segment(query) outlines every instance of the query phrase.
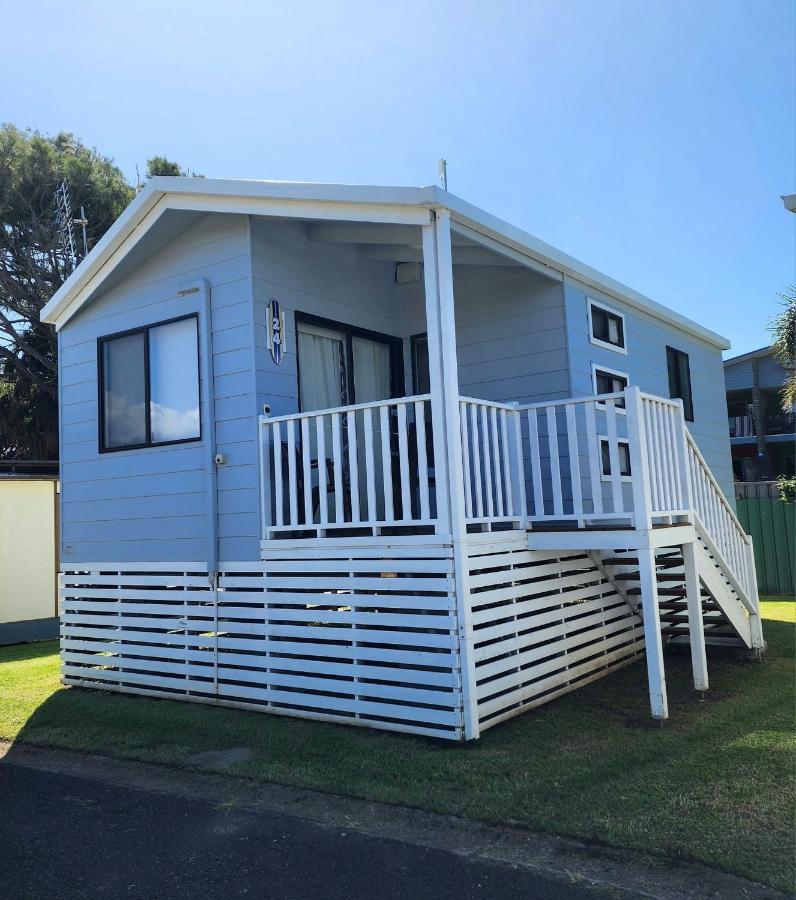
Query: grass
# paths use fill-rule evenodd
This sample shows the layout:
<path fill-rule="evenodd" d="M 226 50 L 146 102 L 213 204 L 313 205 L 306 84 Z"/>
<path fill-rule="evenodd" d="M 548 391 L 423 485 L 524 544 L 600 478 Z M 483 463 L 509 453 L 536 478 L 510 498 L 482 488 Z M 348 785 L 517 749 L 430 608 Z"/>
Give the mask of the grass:
<path fill-rule="evenodd" d="M 794 722 L 794 629 L 796 602 L 782 599 L 763 603 L 768 654 L 760 664 L 725 653 L 709 657 L 711 690 L 702 704 L 691 686 L 689 654 L 674 651 L 665 657 L 671 718 L 662 726 L 649 719 L 645 667 L 637 664 L 489 731 L 473 746 L 228 709 L 60 687 L 56 643 L 0 648 L 0 738 L 174 765 L 203 750 L 247 746 L 253 755 L 229 770 L 238 776 L 310 788 L 589 839 L 611 845 L 698 860 L 790 892 L 794 885 L 793 805 L 796 794 Z"/>

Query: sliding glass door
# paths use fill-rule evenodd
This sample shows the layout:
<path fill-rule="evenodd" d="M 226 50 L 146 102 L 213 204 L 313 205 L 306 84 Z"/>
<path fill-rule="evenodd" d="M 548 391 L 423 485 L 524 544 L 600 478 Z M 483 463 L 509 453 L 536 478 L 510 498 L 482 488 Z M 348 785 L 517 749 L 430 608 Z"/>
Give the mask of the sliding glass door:
<path fill-rule="evenodd" d="M 300 410 L 304 412 L 389 399 L 396 394 L 399 378 L 400 341 L 330 322 L 296 316 Z M 388 456 L 388 470 L 392 469 L 394 423 L 383 433 L 379 412 L 366 410 L 356 413 L 358 457 L 357 463 L 360 505 L 367 503 L 367 482 L 364 464 L 364 417 L 371 417 L 374 450 L 378 460 L 374 473 L 376 493 L 382 506 L 383 484 L 383 457 Z M 313 491 L 318 494 L 325 481 L 328 494 L 324 500 L 318 496 L 317 503 L 333 504 L 332 435 L 331 424 L 324 427 L 323 454 L 319 454 L 317 434 L 310 432 L 311 452 L 313 463 Z M 346 423 L 342 421 L 344 498 L 346 507 L 350 508 L 351 473 L 348 468 L 348 444 Z M 318 468 L 325 465 L 326 475 L 319 477 Z M 378 509 L 376 515 L 383 516 L 383 509 Z"/>

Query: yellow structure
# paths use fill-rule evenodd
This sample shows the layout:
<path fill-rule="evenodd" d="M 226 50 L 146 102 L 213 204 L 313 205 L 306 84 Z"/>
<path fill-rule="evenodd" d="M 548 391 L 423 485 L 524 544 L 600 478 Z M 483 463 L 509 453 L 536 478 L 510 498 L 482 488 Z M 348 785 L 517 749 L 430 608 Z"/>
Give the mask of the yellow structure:
<path fill-rule="evenodd" d="M 57 637 L 58 631 L 58 605 L 57 584 L 58 562 L 58 483 L 56 479 L 44 476 L 0 475 L 0 644 Z"/>

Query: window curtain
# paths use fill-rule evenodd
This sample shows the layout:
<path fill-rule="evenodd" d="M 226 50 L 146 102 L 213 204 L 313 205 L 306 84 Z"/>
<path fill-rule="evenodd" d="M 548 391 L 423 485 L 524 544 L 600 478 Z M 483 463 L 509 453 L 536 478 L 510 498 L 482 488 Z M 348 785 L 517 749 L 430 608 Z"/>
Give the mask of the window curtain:
<path fill-rule="evenodd" d="M 298 331 L 301 407 L 303 412 L 336 407 L 344 404 L 343 380 L 344 372 L 343 341 L 340 339 L 308 332 Z"/>
<path fill-rule="evenodd" d="M 390 349 L 388 344 L 354 336 L 352 340 L 354 379 L 354 390 L 357 403 L 362 403 L 388 399 L 391 393 L 390 374 Z"/>

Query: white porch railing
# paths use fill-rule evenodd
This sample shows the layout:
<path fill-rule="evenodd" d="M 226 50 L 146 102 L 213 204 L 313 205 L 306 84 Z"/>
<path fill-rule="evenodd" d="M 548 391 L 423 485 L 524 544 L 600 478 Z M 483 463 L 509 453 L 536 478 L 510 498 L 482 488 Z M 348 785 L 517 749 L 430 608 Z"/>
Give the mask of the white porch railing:
<path fill-rule="evenodd" d="M 681 401 L 665 399 L 654 395 L 639 393 L 640 407 L 636 410 L 643 435 L 642 446 L 633 454 L 643 458 L 640 474 L 649 479 L 651 506 L 651 513 L 662 518 L 689 515 L 691 509 L 689 480 L 687 470 L 686 443 L 687 430 L 683 414 Z"/>
<path fill-rule="evenodd" d="M 260 426 L 263 535 L 269 537 L 283 532 L 306 531 L 322 533 L 328 528 L 367 529 L 404 525 L 423 526 L 434 525 L 436 506 L 431 429 L 426 427 L 431 404 L 428 394 L 277 417 L 260 417 Z"/>
<path fill-rule="evenodd" d="M 580 525 L 591 520 L 618 520 L 633 524 L 632 493 L 629 488 L 631 473 L 631 450 L 628 436 L 624 394 L 616 394 L 567 399 L 520 406 L 525 472 L 528 485 L 529 521 L 534 522 L 575 521 Z"/>
<path fill-rule="evenodd" d="M 562 522 L 580 526 L 611 523 L 646 529 L 659 522 L 694 521 L 712 553 L 720 558 L 740 593 L 753 598 L 754 572 L 751 544 L 685 426 L 681 402 L 650 395 L 631 388 L 621 393 L 518 405 L 461 397 L 459 403 L 465 521 L 468 527 L 521 526 Z M 299 532 L 323 534 L 329 529 L 434 528 L 438 517 L 429 394 L 260 419 L 264 538 Z M 649 494 L 643 505 L 650 521 L 637 521 L 632 484 L 640 482 Z"/>
<path fill-rule="evenodd" d="M 460 398 L 459 406 L 463 467 L 465 504 L 465 518 L 468 524 L 476 523 L 487 524 L 497 522 L 526 522 L 524 471 L 521 450 L 521 439 L 519 413 L 516 406 L 468 398 Z"/>

